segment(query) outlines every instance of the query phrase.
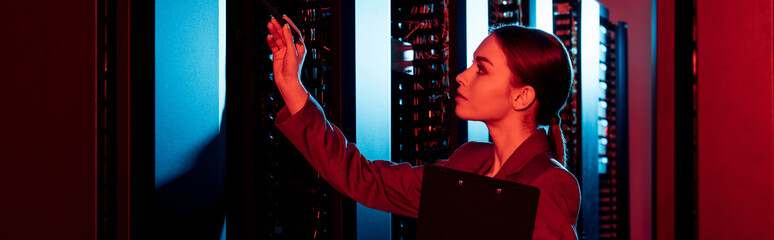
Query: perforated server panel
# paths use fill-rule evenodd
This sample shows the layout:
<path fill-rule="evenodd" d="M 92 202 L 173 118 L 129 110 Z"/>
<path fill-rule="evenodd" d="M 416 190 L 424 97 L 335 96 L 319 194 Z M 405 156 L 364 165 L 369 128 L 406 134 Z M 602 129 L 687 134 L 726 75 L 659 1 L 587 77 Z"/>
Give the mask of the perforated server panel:
<path fill-rule="evenodd" d="M 598 166 L 600 190 L 599 202 L 600 230 L 600 239 L 613 239 L 617 238 L 616 228 L 617 212 L 618 208 L 617 203 L 617 195 L 618 177 L 616 169 L 610 169 L 616 165 L 615 146 L 615 117 L 616 107 L 615 100 L 616 92 L 611 90 L 615 85 L 617 80 L 614 71 L 616 66 L 615 61 L 615 46 L 614 42 L 615 26 L 608 21 L 605 17 L 601 17 L 600 22 L 600 62 L 599 66 L 600 74 L 600 87 L 605 93 L 599 103 L 600 114 L 599 127 L 599 153 Z"/>
<path fill-rule="evenodd" d="M 394 112 L 393 117 L 395 142 L 394 157 L 397 162 L 408 162 L 418 166 L 427 163 L 434 163 L 437 159 L 447 157 L 449 153 L 448 145 L 449 135 L 448 130 L 451 114 L 449 93 L 450 89 L 448 70 L 448 1 L 426 1 L 422 3 L 406 3 L 396 2 L 392 3 L 393 13 L 392 36 L 405 51 L 400 51 L 411 56 L 400 60 L 393 58 L 393 62 L 410 62 L 409 68 L 403 68 L 393 75 L 393 82 L 394 96 L 393 100 Z"/>
<path fill-rule="evenodd" d="M 526 25 L 528 18 L 529 11 L 526 5 L 530 0 L 489 0 L 489 26 L 494 26 L 508 24 L 515 24 Z"/>
<path fill-rule="evenodd" d="M 627 139 L 628 118 L 626 114 L 627 92 L 626 88 L 627 72 L 626 23 L 620 21 L 617 25 L 609 21 L 606 11 L 603 10 L 600 21 L 600 52 L 601 56 L 600 69 L 600 87 L 604 90 L 605 96 L 600 103 L 601 111 L 605 110 L 604 118 L 600 119 L 599 186 L 600 193 L 599 200 L 599 235 L 600 239 L 628 239 L 628 164 Z"/>
<path fill-rule="evenodd" d="M 449 53 L 449 0 L 424 0 L 422 1 L 393 1 L 391 6 L 393 53 L 392 94 L 392 109 L 393 161 L 410 163 L 415 166 L 434 163 L 438 159 L 448 158 L 451 151 L 449 146 L 450 138 L 451 117 L 455 117 L 450 101 Z M 416 219 L 393 214 L 392 227 L 392 239 L 414 239 L 416 235 Z"/>
<path fill-rule="evenodd" d="M 583 199 L 582 205 L 586 205 L 576 227 L 581 238 L 598 238 L 609 239 L 628 238 L 628 229 L 628 169 L 627 139 L 628 117 L 626 113 L 626 73 L 625 24 L 620 28 L 608 20 L 608 10 L 602 6 L 591 4 L 585 6 L 591 7 L 595 6 L 600 7 L 599 14 L 587 17 L 600 17 L 599 28 L 581 29 L 581 5 L 579 1 L 569 0 L 556 0 L 554 4 L 554 32 L 569 51 L 574 70 L 573 86 L 566 107 L 561 111 L 562 125 L 568 148 L 567 168 L 579 179 L 584 195 L 590 193 L 598 196 Z M 599 36 L 599 42 L 586 43 L 585 52 L 580 52 L 581 34 L 594 34 Z M 596 71 L 599 79 L 581 84 L 582 71 Z M 598 54 L 599 61 L 580 65 L 581 54 Z M 599 92 L 598 97 L 582 102 L 581 92 L 590 93 Z M 583 141 L 594 146 L 582 147 Z M 582 130 L 581 121 L 586 129 Z M 588 138 L 582 138 L 581 132 Z M 596 124 L 585 124 L 593 121 Z M 587 116 L 581 116 L 582 111 Z M 586 11 L 592 13 L 597 11 Z"/>
<path fill-rule="evenodd" d="M 259 119 L 260 125 L 257 130 L 257 141 L 263 151 L 256 152 L 256 207 L 266 212 L 254 227 L 258 230 L 257 236 L 266 239 L 332 239 L 331 210 L 334 204 L 331 195 L 334 190 L 326 183 L 298 152 L 295 148 L 274 125 L 275 115 L 284 104 L 278 90 L 274 84 L 270 56 L 265 52 L 257 64 L 262 65 L 263 75 L 258 78 L 256 88 Z M 288 15 L 301 30 L 307 49 L 307 56 L 302 70 L 301 79 L 309 92 L 322 106 L 327 116 L 331 114 L 330 88 L 332 79 L 331 74 L 331 52 L 330 45 L 332 32 L 331 9 L 334 5 L 332 1 L 318 0 L 297 0 L 293 1 L 273 1 L 272 4 L 282 13 Z M 263 20 L 268 21 L 270 16 L 266 15 Z M 265 22 L 257 25 L 264 26 Z"/>

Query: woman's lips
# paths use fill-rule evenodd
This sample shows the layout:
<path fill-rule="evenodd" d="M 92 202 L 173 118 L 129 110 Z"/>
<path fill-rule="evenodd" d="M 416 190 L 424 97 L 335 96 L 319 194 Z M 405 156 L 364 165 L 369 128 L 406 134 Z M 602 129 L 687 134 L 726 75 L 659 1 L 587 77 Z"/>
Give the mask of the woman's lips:
<path fill-rule="evenodd" d="M 460 102 L 465 101 L 466 101 L 466 98 L 464 97 L 465 96 L 458 93 L 454 100 L 455 100 L 455 102 L 459 104 Z"/>
<path fill-rule="evenodd" d="M 466 99 L 465 96 L 458 91 L 457 92 L 457 97 L 464 99 Z"/>

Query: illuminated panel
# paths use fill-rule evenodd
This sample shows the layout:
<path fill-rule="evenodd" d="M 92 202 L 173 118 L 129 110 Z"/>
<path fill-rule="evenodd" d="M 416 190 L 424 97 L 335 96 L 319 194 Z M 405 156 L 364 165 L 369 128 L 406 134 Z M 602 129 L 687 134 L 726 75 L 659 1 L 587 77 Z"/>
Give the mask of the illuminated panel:
<path fill-rule="evenodd" d="M 553 33 L 553 0 L 536 0 L 535 4 L 536 6 L 535 8 L 536 22 L 533 27 L 535 27 L 549 33 Z"/>
<path fill-rule="evenodd" d="M 605 119 L 600 119 L 600 128 L 604 128 L 605 135 L 600 136 L 600 146 L 604 145 L 604 149 L 600 149 L 599 173 L 600 205 L 599 215 L 600 219 L 600 239 L 618 239 L 620 234 L 626 227 L 622 216 L 619 211 L 624 210 L 621 203 L 623 188 L 621 184 L 624 177 L 618 169 L 624 160 L 620 158 L 617 153 L 620 142 L 617 128 L 621 120 L 617 116 L 622 109 L 618 101 L 625 92 L 619 92 L 619 83 L 626 78 L 619 78 L 617 74 L 619 65 L 618 52 L 616 25 L 609 21 L 603 11 L 600 30 L 601 31 L 600 44 L 601 63 L 600 86 L 605 93 L 605 101 L 607 105 Z M 621 237 L 627 235 L 621 233 Z"/>
<path fill-rule="evenodd" d="M 220 127 L 223 123 L 222 120 L 225 108 L 226 92 L 226 77 L 225 79 L 226 65 L 226 0 L 218 0 L 218 65 L 219 71 L 218 75 L 219 89 L 219 107 L 218 114 L 219 118 L 218 121 Z M 222 231 L 221 229 L 220 240 L 226 240 L 226 222 L 228 217 L 226 215 L 223 220 Z M 225 128 L 219 127 L 219 132 Z M 223 156 L 225 160 L 225 152 Z M 225 134 L 225 132 L 221 134 Z"/>
<path fill-rule="evenodd" d="M 603 97 L 600 85 L 600 10 L 599 2 L 586 0 L 581 2 L 580 66 L 581 106 L 580 110 L 581 122 L 581 160 L 581 185 L 583 202 L 581 212 L 583 219 L 583 230 L 586 234 L 586 239 L 599 239 L 599 177 L 598 173 L 599 149 L 599 120 L 604 114 L 600 115 L 600 103 L 599 99 Z"/>
<path fill-rule="evenodd" d="M 590 126 L 590 131 L 581 131 L 584 146 L 587 144 L 594 147 L 584 149 L 582 160 L 590 160 L 596 163 L 598 159 L 598 141 L 599 133 L 598 128 L 599 118 L 605 116 L 600 114 L 600 103 L 599 99 L 603 97 L 600 90 L 600 52 L 599 47 L 600 39 L 599 4 L 595 1 L 581 1 L 581 27 L 582 31 L 581 38 L 581 91 L 581 111 L 583 127 Z"/>
<path fill-rule="evenodd" d="M 391 67 L 390 56 L 391 52 L 390 31 L 390 1 L 355 0 L 355 108 L 356 136 L 357 145 L 363 155 L 371 159 L 377 159 L 390 160 L 391 140 L 391 104 L 390 100 L 391 92 Z M 386 240 L 391 238 L 391 219 L 389 214 L 368 208 L 358 203 L 357 208 L 357 239 L 363 239 Z"/>
<path fill-rule="evenodd" d="M 157 212 L 165 214 L 183 209 L 194 215 L 213 206 L 222 200 L 225 187 L 225 156 L 224 152 L 210 146 L 223 144 L 221 138 L 217 137 L 220 132 L 225 101 L 225 0 L 196 0 L 180 4 L 174 1 L 156 1 L 155 7 L 155 179 Z M 167 197 L 173 191 L 177 197 L 197 199 L 196 204 L 189 204 Z M 181 186 L 180 182 L 191 181 L 208 182 L 208 186 Z M 200 168 L 207 163 L 208 174 L 192 173 L 194 168 Z M 220 239 L 225 239 L 225 218 L 220 232 Z M 210 220 L 220 221 L 218 216 Z M 176 184 L 169 184 L 176 180 Z M 192 191 L 186 188 L 197 189 Z"/>
<path fill-rule="evenodd" d="M 608 52 L 607 45 L 607 29 L 601 25 L 598 29 L 600 34 L 599 43 L 599 84 L 600 96 L 598 106 L 599 113 L 598 130 L 599 138 L 598 157 L 598 174 L 607 174 L 607 167 L 609 160 L 607 156 L 608 140 L 608 131 L 609 120 L 607 116 L 607 111 L 612 109 L 609 107 L 611 99 L 607 98 L 606 92 L 608 87 L 607 77 L 606 74 L 609 67 L 614 67 L 608 65 L 606 56 Z"/>
<path fill-rule="evenodd" d="M 218 67 L 219 71 L 218 75 L 219 83 L 219 113 L 223 113 L 225 108 L 226 92 L 226 77 L 225 79 L 226 66 L 225 68 L 226 60 L 226 0 L 218 0 L 218 10 L 219 8 L 218 17 Z M 219 114 L 219 125 L 222 121 L 223 114 Z M 225 227 L 224 229 L 224 235 L 225 233 Z"/>
<path fill-rule="evenodd" d="M 157 1 L 155 9 L 155 165 L 155 183 L 157 189 L 188 171 L 193 167 L 197 156 L 205 145 L 218 134 L 220 127 L 221 104 L 225 91 L 220 66 L 221 49 L 218 42 L 225 43 L 225 39 L 219 41 L 219 26 L 224 26 L 219 21 L 219 1 L 200 1 L 181 3 L 170 1 Z"/>
<path fill-rule="evenodd" d="M 466 47 L 467 51 L 466 58 L 469 60 L 467 64 L 468 69 L 472 65 L 472 61 L 474 53 L 478 46 L 488 35 L 488 1 L 476 0 L 466 0 L 466 25 L 466 35 L 467 43 Z M 479 121 L 468 121 L 468 141 L 472 141 L 489 142 L 489 137 L 488 130 L 485 124 Z"/>

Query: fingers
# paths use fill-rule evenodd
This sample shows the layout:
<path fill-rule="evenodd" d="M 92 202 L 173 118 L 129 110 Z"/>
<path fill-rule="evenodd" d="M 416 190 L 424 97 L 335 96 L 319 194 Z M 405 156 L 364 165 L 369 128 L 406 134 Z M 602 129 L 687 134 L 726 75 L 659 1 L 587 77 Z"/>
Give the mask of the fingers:
<path fill-rule="evenodd" d="M 299 42 L 295 43 L 295 47 L 297 51 L 298 55 L 299 56 L 300 56 L 302 60 L 306 58 L 305 57 L 306 49 L 304 44 L 302 40 L 301 42 Z"/>
<path fill-rule="evenodd" d="M 285 47 L 284 38 L 284 31 L 282 30 L 282 26 L 277 22 L 275 18 L 272 17 L 270 21 L 267 25 L 268 31 L 269 29 L 270 34 L 276 45 L 279 48 Z"/>
<path fill-rule="evenodd" d="M 281 34 L 280 30 L 282 26 L 279 23 L 274 17 L 275 16 L 271 16 L 269 23 L 275 31 L 276 32 Z"/>
<path fill-rule="evenodd" d="M 267 41 L 270 47 L 272 54 L 276 54 L 276 53 L 279 49 L 277 45 L 275 40 L 273 38 L 271 34 L 268 34 L 267 37 Z"/>
<path fill-rule="evenodd" d="M 298 53 L 294 43 L 290 28 L 288 24 L 286 24 L 282 29 L 284 33 L 284 42 L 286 48 L 287 46 L 288 51 L 294 51 L 292 52 L 297 54 L 291 54 L 296 57 Z"/>
<path fill-rule="evenodd" d="M 283 15 L 283 17 L 288 23 L 283 26 L 281 26 L 277 20 L 273 16 L 267 25 L 270 33 L 266 38 L 276 61 L 277 58 L 283 59 L 287 53 L 292 53 L 286 51 L 293 51 L 291 57 L 303 61 L 305 58 L 306 49 L 302 36 L 299 42 L 295 42 L 292 31 L 297 31 L 301 37 L 301 33 L 289 17 Z"/>
<path fill-rule="evenodd" d="M 300 39 L 298 40 L 302 42 L 304 41 L 303 36 L 301 33 L 301 32 L 289 17 L 285 15 L 283 15 L 283 19 L 297 32 Z"/>

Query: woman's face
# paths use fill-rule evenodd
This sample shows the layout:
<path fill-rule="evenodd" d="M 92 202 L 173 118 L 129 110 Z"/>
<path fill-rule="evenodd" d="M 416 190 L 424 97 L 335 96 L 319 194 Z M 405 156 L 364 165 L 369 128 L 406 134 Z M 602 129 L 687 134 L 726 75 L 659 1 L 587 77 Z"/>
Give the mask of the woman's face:
<path fill-rule="evenodd" d="M 507 60 L 497 41 L 496 36 L 490 35 L 479 45 L 474 54 L 474 58 L 472 66 L 457 76 L 456 80 L 460 85 L 457 91 L 458 94 L 455 100 L 457 104 L 455 110 L 458 117 L 466 120 L 483 121 L 485 122 L 495 120 L 503 119 L 509 112 L 513 112 L 513 100 L 511 96 L 513 88 L 511 84 L 512 74 L 507 65 Z"/>

